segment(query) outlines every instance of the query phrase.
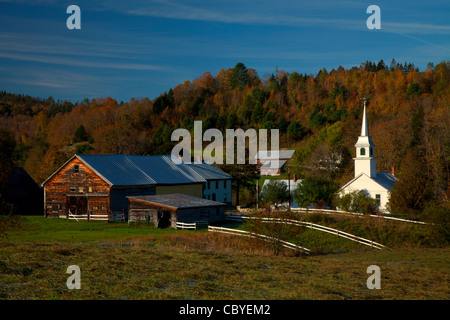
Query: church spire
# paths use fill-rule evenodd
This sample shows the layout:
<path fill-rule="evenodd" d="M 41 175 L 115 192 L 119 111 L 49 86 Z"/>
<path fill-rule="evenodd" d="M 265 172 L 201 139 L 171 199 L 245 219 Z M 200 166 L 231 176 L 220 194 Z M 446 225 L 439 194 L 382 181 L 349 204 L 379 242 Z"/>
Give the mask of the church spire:
<path fill-rule="evenodd" d="M 355 167 L 355 177 L 362 173 L 364 173 L 368 176 L 372 178 L 376 177 L 376 160 L 374 156 L 374 144 L 369 134 L 368 122 L 367 118 L 366 107 L 366 98 L 363 98 L 364 102 L 363 114 L 362 121 L 361 133 L 355 146 L 356 150 Z"/>
<path fill-rule="evenodd" d="M 364 102 L 363 117 L 362 121 L 361 136 L 365 136 L 363 137 L 369 136 L 369 130 L 367 121 L 366 106 L 366 98 L 363 98 Z"/>

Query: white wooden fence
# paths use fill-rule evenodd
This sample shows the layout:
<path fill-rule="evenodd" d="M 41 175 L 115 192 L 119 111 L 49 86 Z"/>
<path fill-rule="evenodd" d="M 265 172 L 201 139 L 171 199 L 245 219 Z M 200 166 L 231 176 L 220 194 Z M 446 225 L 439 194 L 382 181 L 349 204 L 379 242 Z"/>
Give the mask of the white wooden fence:
<path fill-rule="evenodd" d="M 107 215 L 92 215 L 84 214 L 76 215 L 69 213 L 68 219 L 73 220 L 80 221 L 78 220 L 87 221 L 92 221 L 90 220 L 97 221 L 107 221 L 109 220 Z"/>
<path fill-rule="evenodd" d="M 282 240 L 264 235 L 251 232 L 247 231 L 229 228 L 220 227 L 208 226 L 208 231 L 212 232 L 216 232 L 235 235 L 242 236 L 244 236 L 256 238 L 260 238 L 266 241 L 274 242 L 278 242 L 279 243 L 284 247 L 289 249 L 298 250 L 302 251 L 308 254 L 310 253 L 310 249 Z"/>
<path fill-rule="evenodd" d="M 327 214 L 344 214 L 360 216 L 366 216 L 385 219 L 389 220 L 393 220 L 411 223 L 422 224 L 424 225 L 429 224 L 425 222 L 412 220 L 404 219 L 382 215 L 367 215 L 360 213 L 351 212 L 338 210 L 322 209 L 317 209 L 295 208 L 291 208 L 291 211 L 300 211 L 313 213 L 316 212 Z"/>
<path fill-rule="evenodd" d="M 123 221 L 124 217 L 122 212 L 115 212 L 105 215 L 97 215 L 88 213 L 84 214 L 72 214 L 69 209 L 68 215 L 68 219 L 70 220 L 83 221 Z"/>
<path fill-rule="evenodd" d="M 194 229 L 192 230 L 203 229 L 208 228 L 208 221 L 198 221 L 191 223 L 177 222 L 176 224 L 176 228 L 179 229 Z"/>
<path fill-rule="evenodd" d="M 389 248 L 372 240 L 370 240 L 348 233 L 339 230 L 308 222 L 301 221 L 288 219 L 274 218 L 266 218 L 262 217 L 260 218 L 256 217 L 240 216 L 227 216 L 226 218 L 227 220 L 242 221 L 242 219 L 248 219 L 259 220 L 266 223 L 270 222 L 277 223 L 281 223 L 300 226 L 301 227 L 305 227 L 316 230 L 336 235 L 336 236 L 346 238 L 352 241 L 356 242 L 378 249 L 389 249 Z"/>

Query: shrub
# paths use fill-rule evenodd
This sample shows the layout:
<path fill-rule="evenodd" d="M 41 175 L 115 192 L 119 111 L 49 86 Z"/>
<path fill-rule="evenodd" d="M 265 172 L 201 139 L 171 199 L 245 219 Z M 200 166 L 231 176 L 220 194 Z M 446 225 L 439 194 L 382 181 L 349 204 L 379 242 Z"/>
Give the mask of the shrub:
<path fill-rule="evenodd" d="M 376 199 L 371 198 L 367 196 L 362 192 L 356 191 L 339 196 L 335 199 L 336 205 L 339 209 L 344 211 L 361 213 L 368 214 L 374 214 L 378 212 L 378 208 L 379 204 Z"/>
<path fill-rule="evenodd" d="M 422 214 L 422 219 L 431 223 L 432 223 L 431 230 L 432 236 L 435 243 L 439 243 L 442 247 L 450 243 L 450 208 L 446 207 L 433 205 L 428 205 L 424 210 Z"/>
<path fill-rule="evenodd" d="M 334 193 L 338 190 L 339 186 L 335 183 L 328 181 L 324 179 L 311 177 L 306 177 L 300 185 L 299 183 L 293 193 L 293 198 L 298 203 L 300 207 L 306 207 L 313 204 L 317 207 L 325 206 L 330 205 Z"/>
<path fill-rule="evenodd" d="M 270 180 L 263 188 L 261 194 L 261 201 L 265 204 L 269 205 L 273 204 L 276 208 L 283 203 L 289 200 L 289 193 L 287 189 L 287 184 L 283 181 L 274 180 Z"/>

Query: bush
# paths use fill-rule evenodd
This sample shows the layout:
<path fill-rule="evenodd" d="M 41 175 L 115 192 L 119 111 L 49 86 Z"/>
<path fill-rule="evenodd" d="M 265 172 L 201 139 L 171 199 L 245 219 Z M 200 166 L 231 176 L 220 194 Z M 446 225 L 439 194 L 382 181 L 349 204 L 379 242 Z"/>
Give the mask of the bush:
<path fill-rule="evenodd" d="M 450 208 L 446 207 L 433 205 L 428 205 L 424 210 L 422 214 L 422 218 L 423 220 L 433 224 L 431 228 L 432 235 L 434 239 L 435 243 L 439 243 L 442 247 L 450 243 Z"/>
<path fill-rule="evenodd" d="M 338 208 L 345 211 L 352 212 L 367 214 L 374 214 L 378 212 L 378 207 L 379 205 L 376 199 L 371 198 L 367 196 L 362 192 L 355 191 L 341 196 L 337 196 L 335 201 Z"/>
<path fill-rule="evenodd" d="M 276 208 L 283 203 L 289 200 L 289 192 L 287 188 L 287 184 L 283 181 L 274 180 L 270 180 L 263 188 L 261 194 L 261 201 L 265 204 L 269 205 L 273 204 Z"/>
<path fill-rule="evenodd" d="M 331 201 L 334 193 L 338 190 L 339 186 L 335 183 L 319 178 L 307 177 L 299 184 L 297 186 L 293 193 L 293 198 L 298 203 L 300 207 L 306 207 L 312 204 L 318 207 L 324 207 L 331 204 Z"/>

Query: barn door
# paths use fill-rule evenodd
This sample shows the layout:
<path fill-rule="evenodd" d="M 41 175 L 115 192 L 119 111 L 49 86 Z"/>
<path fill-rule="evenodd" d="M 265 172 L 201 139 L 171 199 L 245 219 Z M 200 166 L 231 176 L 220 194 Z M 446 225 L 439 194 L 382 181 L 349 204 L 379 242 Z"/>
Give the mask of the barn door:
<path fill-rule="evenodd" d="M 165 228 L 169 226 L 170 225 L 171 213 L 170 211 L 164 210 L 160 210 L 162 211 L 158 211 L 158 227 L 161 228 Z"/>
<path fill-rule="evenodd" d="M 67 199 L 67 207 L 70 212 L 75 215 L 87 214 L 87 199 L 86 197 L 82 197 L 68 196 Z"/>

